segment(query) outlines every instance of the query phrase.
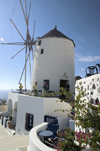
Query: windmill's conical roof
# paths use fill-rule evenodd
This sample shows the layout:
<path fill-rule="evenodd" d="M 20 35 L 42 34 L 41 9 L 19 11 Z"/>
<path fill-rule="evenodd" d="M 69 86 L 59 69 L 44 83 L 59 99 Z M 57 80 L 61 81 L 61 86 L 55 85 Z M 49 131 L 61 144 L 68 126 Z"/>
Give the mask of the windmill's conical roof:
<path fill-rule="evenodd" d="M 72 41 L 75 47 L 75 44 L 73 40 L 69 38 L 65 35 L 59 31 L 57 30 L 57 26 L 54 26 L 56 27 L 52 30 L 51 30 L 47 33 L 41 37 L 39 38 L 45 38 L 52 37 L 65 38 L 66 38 Z"/>

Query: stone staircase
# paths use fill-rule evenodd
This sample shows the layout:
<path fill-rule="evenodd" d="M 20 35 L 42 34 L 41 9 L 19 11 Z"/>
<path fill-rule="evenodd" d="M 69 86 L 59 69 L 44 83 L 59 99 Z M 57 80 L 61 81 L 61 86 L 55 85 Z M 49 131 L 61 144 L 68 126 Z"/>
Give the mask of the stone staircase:
<path fill-rule="evenodd" d="M 27 151 L 27 147 L 29 144 L 29 136 L 27 135 L 19 135 L 21 136 L 15 135 L 9 135 L 4 127 L 0 125 L 0 151 Z"/>
<path fill-rule="evenodd" d="M 21 147 L 16 150 L 18 151 L 27 151 L 27 147 Z"/>

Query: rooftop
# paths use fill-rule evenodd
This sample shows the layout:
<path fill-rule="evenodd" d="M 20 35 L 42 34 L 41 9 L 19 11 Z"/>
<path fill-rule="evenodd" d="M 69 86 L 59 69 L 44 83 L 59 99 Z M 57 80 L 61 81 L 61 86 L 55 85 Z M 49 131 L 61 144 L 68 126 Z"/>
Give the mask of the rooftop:
<path fill-rule="evenodd" d="M 65 38 L 72 41 L 74 45 L 75 47 L 75 45 L 74 41 L 62 33 L 58 30 L 57 31 L 57 26 L 54 26 L 56 27 L 52 30 L 51 30 L 47 33 L 41 37 L 39 38 L 45 38 L 52 37 Z"/>

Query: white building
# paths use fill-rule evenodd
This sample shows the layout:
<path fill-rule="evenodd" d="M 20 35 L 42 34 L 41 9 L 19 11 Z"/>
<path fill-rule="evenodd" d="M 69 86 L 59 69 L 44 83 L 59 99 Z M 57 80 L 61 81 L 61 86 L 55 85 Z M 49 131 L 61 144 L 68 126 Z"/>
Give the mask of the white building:
<path fill-rule="evenodd" d="M 74 70 L 74 47 L 75 45 L 73 41 L 59 31 L 57 29 L 55 25 L 55 28 L 37 40 L 35 44 L 35 50 L 33 68 L 32 81 L 31 90 L 36 80 L 38 83 L 37 88 L 38 90 L 42 90 L 42 86 L 44 81 L 47 81 L 47 83 L 49 87 L 49 91 L 59 91 L 59 88 L 65 86 L 65 81 L 67 81 L 68 79 L 70 86 L 70 91 L 73 92 L 74 92 L 75 79 Z"/>
<path fill-rule="evenodd" d="M 82 79 L 76 81 L 76 88 L 77 86 L 81 88 L 81 90 L 85 92 L 85 94 L 84 99 L 87 100 L 85 101 L 90 103 L 93 104 L 98 104 L 96 103 L 100 102 L 100 74 L 97 74 L 93 75 L 89 77 Z M 75 129 L 76 131 L 80 131 L 81 130 L 81 126 L 79 129 L 76 125 Z M 77 88 L 75 94 L 77 97 L 78 93 Z M 80 84 L 81 81 L 81 86 Z"/>
<path fill-rule="evenodd" d="M 87 95 L 85 97 L 86 101 L 92 103 L 92 104 L 96 104 L 96 102 L 97 98 L 100 103 L 100 74 L 97 74 L 93 75 L 89 77 L 82 79 L 78 80 L 76 83 L 76 87 L 79 86 L 80 81 L 82 83 L 81 88 L 82 91 L 85 91 L 85 95 Z M 77 93 L 77 90 L 75 95 L 77 95 L 78 91 Z"/>
<path fill-rule="evenodd" d="M 37 88 L 38 90 L 42 90 L 42 86 L 44 81 L 46 81 L 48 85 L 49 89 L 49 91 L 59 91 L 60 87 L 64 87 L 66 81 L 69 81 L 70 89 L 71 93 L 75 91 L 74 87 L 75 83 L 74 66 L 74 47 L 75 45 L 73 41 L 59 31 L 57 29 L 55 25 L 55 28 L 40 38 L 35 42 L 35 48 L 34 59 L 33 68 L 32 79 L 31 90 L 36 80 L 38 83 Z M 13 119 L 11 121 L 12 125 L 16 126 L 15 127 L 16 133 L 20 135 L 23 134 L 28 135 L 30 130 L 34 127 L 44 122 L 44 116 L 47 115 L 53 116 L 57 117 L 59 126 L 59 131 L 65 127 L 67 127 L 71 125 L 69 122 L 69 118 L 67 116 L 68 113 L 70 113 L 71 107 L 68 103 L 62 102 L 57 98 L 38 97 L 22 94 L 9 92 L 8 97 L 8 105 L 7 112 L 3 113 L 4 118 L 4 122 L 6 122 L 6 118 L 10 113 L 13 109 L 12 115 Z M 58 109 L 64 110 L 68 110 L 70 111 L 62 112 L 56 112 L 54 111 Z M 30 147 L 29 151 L 32 151 L 31 147 L 33 146 L 31 144 Z M 31 143 L 31 138 L 30 141 Z"/>
<path fill-rule="evenodd" d="M 48 98 L 38 97 L 21 94 L 9 92 L 8 97 L 8 107 L 7 112 L 4 113 L 4 116 L 8 116 L 12 109 L 13 109 L 12 117 L 13 117 L 12 121 L 12 125 L 15 125 L 15 129 L 17 134 L 22 135 L 20 134 L 24 134 L 28 135 L 31 128 L 32 128 L 44 122 L 44 117 L 45 115 L 56 116 L 58 120 L 59 125 L 59 130 L 64 129 L 62 128 L 68 126 L 69 121 L 68 120 L 67 114 L 70 113 L 71 106 L 67 103 L 63 102 L 63 103 L 57 98 Z M 70 111 L 68 112 L 56 112 L 54 111 L 58 109 L 66 109 Z"/>

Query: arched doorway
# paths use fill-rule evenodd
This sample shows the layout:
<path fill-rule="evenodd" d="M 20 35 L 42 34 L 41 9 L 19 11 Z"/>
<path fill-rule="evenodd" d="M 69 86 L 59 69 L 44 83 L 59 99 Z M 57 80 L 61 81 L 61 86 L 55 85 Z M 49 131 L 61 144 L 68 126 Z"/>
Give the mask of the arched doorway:
<path fill-rule="evenodd" d="M 12 112 L 12 100 L 10 98 L 8 101 L 7 111 L 8 113 Z"/>
<path fill-rule="evenodd" d="M 18 102 L 15 102 L 14 106 L 13 115 L 13 125 L 16 125 L 17 113 L 17 108 Z"/>

